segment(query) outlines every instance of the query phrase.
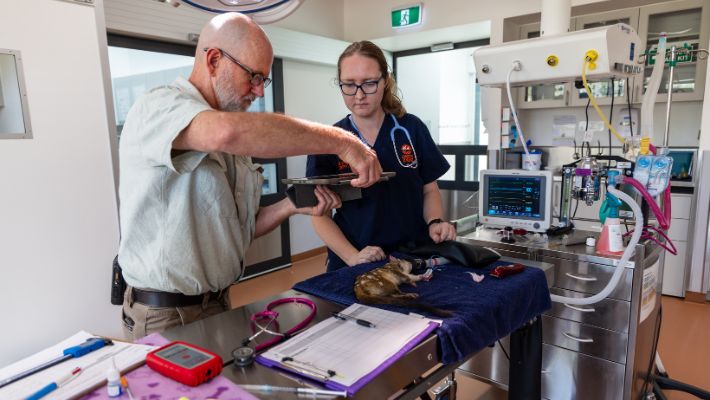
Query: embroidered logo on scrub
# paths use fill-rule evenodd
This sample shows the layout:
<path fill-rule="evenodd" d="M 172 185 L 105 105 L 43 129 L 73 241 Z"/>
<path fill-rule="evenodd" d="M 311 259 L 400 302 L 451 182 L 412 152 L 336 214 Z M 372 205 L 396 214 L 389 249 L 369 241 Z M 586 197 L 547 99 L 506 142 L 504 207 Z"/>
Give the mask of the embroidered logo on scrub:
<path fill-rule="evenodd" d="M 349 170 L 350 168 L 349 164 L 346 163 L 340 159 L 339 158 L 337 167 L 339 172 L 342 172 L 346 170 Z"/>
<path fill-rule="evenodd" d="M 403 144 L 401 147 L 401 159 L 402 163 L 406 164 L 410 164 L 414 162 L 414 158 L 413 151 L 412 147 L 408 144 Z"/>

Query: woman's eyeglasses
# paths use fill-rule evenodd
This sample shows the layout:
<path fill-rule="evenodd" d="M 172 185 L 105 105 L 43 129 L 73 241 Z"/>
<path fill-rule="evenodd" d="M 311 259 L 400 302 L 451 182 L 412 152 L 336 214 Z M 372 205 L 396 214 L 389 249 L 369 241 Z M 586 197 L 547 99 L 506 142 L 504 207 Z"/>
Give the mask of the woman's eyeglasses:
<path fill-rule="evenodd" d="M 359 88 L 365 95 L 373 94 L 377 91 L 378 87 L 379 81 L 383 79 L 382 76 L 376 80 L 366 81 L 361 84 L 349 83 L 343 83 L 342 80 L 339 84 L 341 91 L 344 95 L 351 96 L 355 96 Z"/>

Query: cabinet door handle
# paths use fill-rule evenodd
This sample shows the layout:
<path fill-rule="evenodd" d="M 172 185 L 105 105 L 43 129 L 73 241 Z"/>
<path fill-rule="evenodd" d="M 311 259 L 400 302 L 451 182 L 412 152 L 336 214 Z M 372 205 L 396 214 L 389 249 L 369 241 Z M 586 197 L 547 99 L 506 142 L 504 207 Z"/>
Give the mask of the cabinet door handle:
<path fill-rule="evenodd" d="M 570 273 L 566 273 L 566 277 L 567 276 L 574 279 L 588 282 L 592 282 L 597 281 L 597 278 L 595 277 L 585 277 L 573 275 Z"/>
<path fill-rule="evenodd" d="M 593 308 L 584 308 L 572 306 L 570 305 L 565 303 L 564 306 L 573 310 L 581 312 L 595 312 L 595 309 Z"/>
<path fill-rule="evenodd" d="M 594 341 L 594 339 L 588 338 L 584 338 L 576 337 L 566 332 L 563 332 L 563 335 L 568 338 L 575 341 L 583 343 L 593 343 Z"/>

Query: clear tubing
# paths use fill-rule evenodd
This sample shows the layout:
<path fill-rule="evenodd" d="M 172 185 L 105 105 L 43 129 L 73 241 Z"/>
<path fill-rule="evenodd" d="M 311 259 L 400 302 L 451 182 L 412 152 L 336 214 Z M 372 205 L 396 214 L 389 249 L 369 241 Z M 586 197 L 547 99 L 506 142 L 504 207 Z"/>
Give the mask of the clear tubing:
<path fill-rule="evenodd" d="M 627 263 L 633 254 L 642 234 L 643 229 L 636 229 L 633 234 L 630 241 L 616 267 L 615 271 L 606 287 L 596 294 L 589 297 L 579 298 L 568 297 L 551 294 L 551 301 L 572 305 L 589 305 L 600 301 L 609 296 L 616 287 L 621 278 L 626 267 Z M 642 212 L 639 206 L 630 196 L 623 192 L 614 188 L 612 183 L 607 187 L 607 192 L 625 202 L 630 206 L 634 215 L 636 227 L 643 227 L 643 221 Z M 635 266 L 639 269 L 643 266 Z"/>
<path fill-rule="evenodd" d="M 665 63 L 666 41 L 665 32 L 660 37 L 657 49 L 656 60 L 652 71 L 651 78 L 642 102 L 641 111 L 641 137 L 653 137 L 653 111 L 657 94 L 659 89 Z"/>
<path fill-rule="evenodd" d="M 527 157 L 530 155 L 527 145 L 525 137 L 521 126 L 518 119 L 518 114 L 514 104 L 511 92 L 511 75 L 513 71 L 518 71 L 521 69 L 521 65 L 519 61 L 514 61 L 512 66 L 507 75 L 506 86 L 509 103 L 516 124 L 517 130 L 521 140 L 523 148 Z"/>

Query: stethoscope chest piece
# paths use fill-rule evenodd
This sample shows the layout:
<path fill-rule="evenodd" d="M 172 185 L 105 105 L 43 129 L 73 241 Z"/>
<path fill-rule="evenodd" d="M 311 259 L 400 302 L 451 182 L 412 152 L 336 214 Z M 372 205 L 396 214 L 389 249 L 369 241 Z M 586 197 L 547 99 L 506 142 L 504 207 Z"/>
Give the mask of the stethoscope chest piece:
<path fill-rule="evenodd" d="M 234 359 L 234 365 L 238 367 L 245 367 L 250 365 L 254 362 L 255 358 L 255 352 L 253 348 L 247 346 L 243 346 L 237 348 L 232 351 L 233 361 Z"/>

